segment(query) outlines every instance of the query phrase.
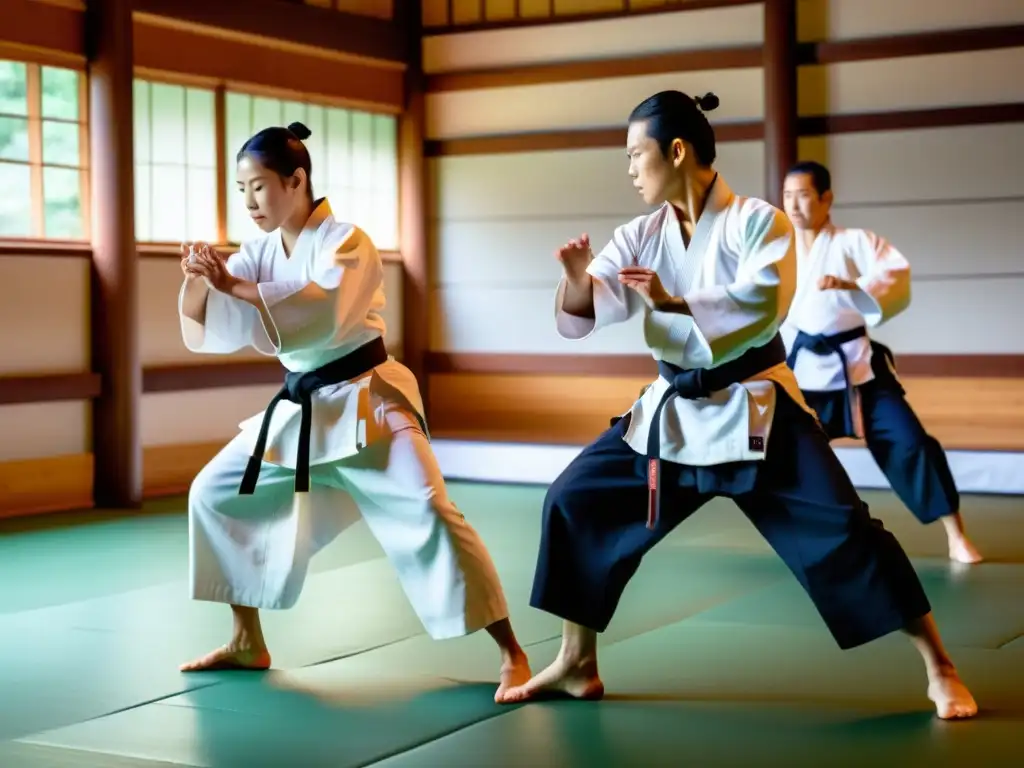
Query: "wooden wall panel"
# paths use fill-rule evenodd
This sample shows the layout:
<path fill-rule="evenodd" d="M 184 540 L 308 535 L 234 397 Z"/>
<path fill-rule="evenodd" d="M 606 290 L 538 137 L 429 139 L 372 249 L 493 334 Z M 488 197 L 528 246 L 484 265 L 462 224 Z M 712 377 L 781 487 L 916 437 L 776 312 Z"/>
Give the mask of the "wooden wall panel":
<path fill-rule="evenodd" d="M 1024 5 L 1016 0 L 971 0 L 967 2 L 936 3 L 929 0 L 798 0 L 798 38 L 803 41 L 859 39 L 911 33 L 923 33 L 954 29 L 964 29 L 1024 23 Z"/>
<path fill-rule="evenodd" d="M 764 20 L 762 3 L 535 26 L 464 27 L 426 38 L 423 57 L 430 83 L 432 300 L 431 348 L 439 355 L 487 356 L 488 374 L 435 370 L 429 381 L 434 434 L 485 439 L 537 440 L 553 419 L 548 441 L 580 443 L 596 435 L 615 411 L 627 407 L 647 377 L 558 376 L 514 368 L 522 356 L 550 355 L 597 362 L 604 355 L 644 354 L 640 323 L 611 328 L 581 343 L 560 340 L 553 326 L 553 293 L 560 272 L 551 254 L 565 240 L 586 231 L 600 247 L 615 228 L 644 210 L 625 182 L 624 117 L 639 100 L 662 88 L 719 93 L 723 107 L 713 115 L 720 134 L 718 169 L 738 193 L 766 197 L 762 132 L 755 133 L 764 114 L 762 70 L 753 62 L 730 68 L 714 62 L 742 60 L 745 48 L 761 43 Z M 1012 159 L 1024 139 L 1024 96 L 1017 73 L 1024 68 L 1024 35 L 1024 4 L 993 0 L 938 6 L 923 0 L 800 0 L 798 11 L 801 68 L 799 73 L 800 157 L 825 161 L 834 172 L 837 224 L 870 228 L 887 237 L 911 259 L 915 276 L 913 305 L 906 314 L 875 332 L 900 354 L 957 355 L 985 353 L 1019 362 L 1023 342 L 1011 333 L 990 333 L 992 327 L 1015 328 L 1024 322 L 1018 243 L 1024 238 L 1024 187 Z M 912 401 L 940 437 L 952 448 L 1019 448 L 1019 380 L 950 380 L 951 391 L 967 394 L 975 386 L 992 395 L 994 406 L 944 409 L 942 377 L 912 378 Z M 703 64 L 679 64 L 705 47 L 716 49 Z M 732 120 L 753 133 L 743 140 L 729 133 Z"/>
<path fill-rule="evenodd" d="M 593 22 L 451 34 L 427 34 L 423 44 L 423 67 L 427 74 L 501 70 L 528 65 L 543 65 L 555 62 L 594 62 L 598 60 L 622 60 L 654 54 L 759 45 L 762 39 L 763 11 L 760 2 L 728 8 L 611 19 Z"/>
<path fill-rule="evenodd" d="M 611 376 L 519 375 L 457 373 L 432 375 L 430 385 L 431 432 L 437 438 L 575 445 L 587 444 L 608 427 L 610 418 L 627 410 L 650 377 Z M 1003 378 L 903 377 L 909 400 L 926 427 L 949 450 L 1024 450 L 1024 378 Z"/>

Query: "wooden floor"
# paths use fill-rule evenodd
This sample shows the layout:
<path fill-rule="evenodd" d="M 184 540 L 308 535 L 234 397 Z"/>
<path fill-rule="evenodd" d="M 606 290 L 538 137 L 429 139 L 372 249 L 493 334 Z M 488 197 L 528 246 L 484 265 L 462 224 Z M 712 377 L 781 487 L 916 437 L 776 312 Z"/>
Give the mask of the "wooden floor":
<path fill-rule="evenodd" d="M 847 653 L 838 652 L 798 585 L 730 503 L 711 503 L 651 553 L 627 591 L 621 609 L 602 641 L 602 671 L 610 697 L 599 704 L 556 702 L 509 708 L 492 704 L 497 659 L 486 635 L 435 643 L 424 636 L 380 550 L 361 523 L 317 557 L 302 599 L 293 611 L 265 615 L 276 668 L 268 674 L 181 675 L 176 664 L 226 641 L 230 618 L 223 606 L 190 602 L 187 597 L 187 524 L 179 499 L 159 503 L 135 518 L 89 515 L 4 522 L 0 537 L 0 765 L 16 768 L 73 766 L 350 767 L 477 768 L 484 766 L 913 766 L 1006 766 L 1019 763 L 1024 717 L 1024 499 L 967 497 L 964 508 L 971 531 L 992 561 L 969 570 L 952 568 L 944 558 L 942 530 L 921 527 L 886 493 L 865 496 L 914 557 L 951 651 L 983 708 L 978 720 L 943 724 L 930 714 L 920 662 L 898 635 Z M 528 607 L 543 488 L 453 485 L 453 497 L 490 546 L 506 587 L 517 631 L 538 669 L 558 651 L 559 622 Z"/>

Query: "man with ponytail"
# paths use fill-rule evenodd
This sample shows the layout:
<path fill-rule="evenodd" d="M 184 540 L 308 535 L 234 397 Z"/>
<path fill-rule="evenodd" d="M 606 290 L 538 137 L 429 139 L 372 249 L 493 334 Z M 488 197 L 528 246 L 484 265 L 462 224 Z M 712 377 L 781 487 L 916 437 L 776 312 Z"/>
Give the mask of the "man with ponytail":
<path fill-rule="evenodd" d="M 313 198 L 311 158 L 303 142 L 311 133 L 303 124 L 260 130 L 237 154 L 237 184 L 251 217 L 264 234 L 227 259 L 205 244 L 184 245 L 179 312 L 185 346 L 196 353 L 229 354 L 249 347 L 278 359 L 288 371 L 284 386 L 265 411 L 242 424 L 240 433 L 196 476 L 189 493 L 191 594 L 194 599 L 230 604 L 235 622 L 231 642 L 181 668 L 185 671 L 269 668 L 271 659 L 257 610 L 291 608 L 300 595 L 311 557 L 354 521 L 345 514 L 351 499 L 395 568 L 404 591 L 428 634 L 435 639 L 451 638 L 486 629 L 499 646 L 502 663 L 496 701 L 502 701 L 508 688 L 530 679 L 530 667 L 510 625 L 505 597 L 492 561 L 479 536 L 451 502 L 429 441 L 421 396 L 414 374 L 385 351 L 383 264 L 374 243 L 358 226 L 336 219 L 327 200 Z"/>
<path fill-rule="evenodd" d="M 555 254 L 564 271 L 555 296 L 556 328 L 564 339 L 586 339 L 601 328 L 643 315 L 644 340 L 658 366 L 659 376 L 614 425 L 581 453 L 551 485 L 544 503 L 542 536 L 531 605 L 564 619 L 562 646 L 554 662 L 524 685 L 508 691 L 505 701 L 524 701 L 546 692 L 587 699 L 603 696 L 604 687 L 598 672 L 596 638 L 610 623 L 624 589 L 649 549 L 716 495 L 732 499 L 777 552 L 806 591 L 840 648 L 853 648 L 898 630 L 907 632 L 924 659 L 929 678 L 928 694 L 942 718 L 971 717 L 978 709 L 942 647 L 924 590 L 900 543 L 868 513 L 804 399 L 790 368 L 779 332 L 797 285 L 794 230 L 786 215 L 763 200 L 736 195 L 714 168 L 716 135 L 704 114 L 719 105 L 713 93 L 695 99 L 677 91 L 664 91 L 644 100 L 629 117 L 626 144 L 629 176 L 642 199 L 655 210 L 615 229 L 611 240 L 595 257 L 586 234 L 563 245 Z"/>

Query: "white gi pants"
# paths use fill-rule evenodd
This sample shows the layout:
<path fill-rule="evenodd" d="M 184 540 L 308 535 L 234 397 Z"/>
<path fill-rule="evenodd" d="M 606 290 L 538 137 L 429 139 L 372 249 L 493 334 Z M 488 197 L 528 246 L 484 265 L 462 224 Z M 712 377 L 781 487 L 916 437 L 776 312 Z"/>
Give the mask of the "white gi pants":
<path fill-rule="evenodd" d="M 449 500 L 437 461 L 414 413 L 391 405 L 387 418 L 391 433 L 343 461 L 311 467 L 309 504 L 294 505 L 294 471 L 264 461 L 254 495 L 239 495 L 238 490 L 249 456 L 241 435 L 232 440 L 195 478 L 189 493 L 190 588 L 193 599 L 268 609 L 287 609 L 294 605 L 301 592 L 311 557 L 352 522 L 344 512 L 346 496 L 351 497 L 398 574 L 405 593 L 428 634 L 437 640 L 470 634 L 508 616 L 506 601 L 494 565 L 480 537 Z"/>

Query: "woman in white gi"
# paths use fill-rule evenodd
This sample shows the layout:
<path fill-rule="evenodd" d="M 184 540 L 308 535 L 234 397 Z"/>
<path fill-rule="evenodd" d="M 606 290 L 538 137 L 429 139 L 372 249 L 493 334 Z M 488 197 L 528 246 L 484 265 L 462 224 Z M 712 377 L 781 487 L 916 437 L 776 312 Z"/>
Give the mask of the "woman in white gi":
<path fill-rule="evenodd" d="M 697 100 L 677 91 L 664 91 L 642 102 L 630 116 L 626 144 L 629 176 L 645 202 L 656 209 L 617 228 L 610 243 L 594 257 L 584 236 L 556 252 L 564 273 L 556 294 L 556 326 L 563 338 L 584 339 L 600 328 L 643 314 L 645 340 L 661 374 L 622 419 L 585 449 L 553 483 L 545 499 L 542 538 L 530 604 L 564 619 L 562 646 L 555 661 L 525 685 L 511 690 L 504 700 L 523 702 L 546 690 L 580 698 L 600 698 L 604 690 L 597 664 L 597 635 L 608 626 L 625 589 L 647 551 L 712 497 L 731 497 L 781 557 L 807 593 L 840 648 L 853 648 L 898 630 L 906 633 L 922 656 L 928 676 L 927 692 L 941 718 L 973 717 L 978 708 L 943 647 L 926 596 L 913 567 L 897 540 L 869 515 L 799 391 L 778 332 L 792 299 L 796 278 L 793 228 L 783 213 L 762 200 L 736 195 L 714 169 L 715 135 L 703 112 L 718 105 L 712 93 Z"/>
<path fill-rule="evenodd" d="M 271 662 L 257 609 L 289 609 L 300 595 L 310 558 L 344 529 L 343 497 L 351 497 L 397 571 L 406 594 L 428 634 L 435 639 L 451 638 L 486 629 L 499 645 L 502 659 L 498 702 L 508 687 L 527 681 L 531 670 L 513 632 L 497 572 L 479 536 L 452 504 L 426 434 L 421 397 L 414 374 L 385 352 L 383 265 L 372 240 L 358 227 L 335 219 L 326 199 L 313 200 L 306 127 L 299 123 L 262 130 L 246 142 L 237 155 L 237 182 L 251 217 L 264 233 L 227 260 L 205 244 L 183 248 L 184 283 L 178 300 L 183 337 L 189 351 L 224 355 L 249 347 L 279 359 L 289 373 L 282 393 L 260 414 L 242 424 L 240 433 L 195 477 L 189 497 L 192 598 L 231 604 L 235 628 L 231 642 L 181 669 L 268 668 Z"/>

